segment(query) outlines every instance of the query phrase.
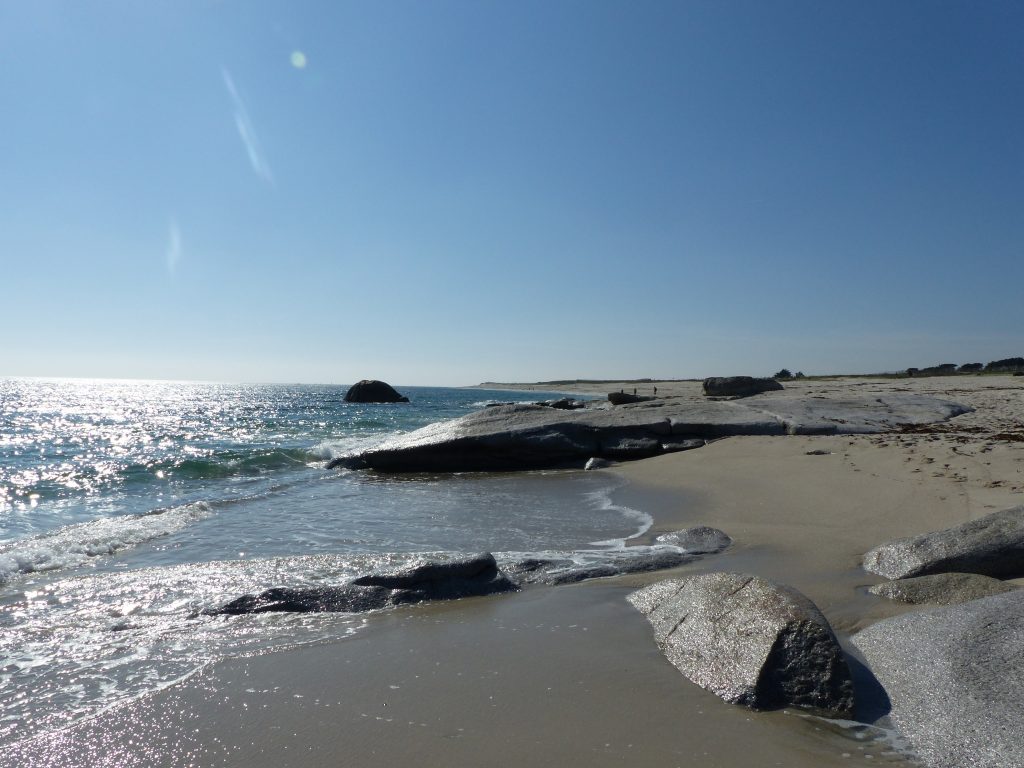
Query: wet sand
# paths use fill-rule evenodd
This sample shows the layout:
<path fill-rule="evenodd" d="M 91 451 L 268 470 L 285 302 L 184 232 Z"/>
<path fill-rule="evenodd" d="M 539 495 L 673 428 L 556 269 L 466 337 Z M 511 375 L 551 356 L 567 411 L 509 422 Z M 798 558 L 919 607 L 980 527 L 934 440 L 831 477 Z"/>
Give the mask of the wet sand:
<path fill-rule="evenodd" d="M 1009 377 L 968 377 L 951 379 L 814 381 L 799 384 L 827 397 L 857 386 L 882 393 L 898 387 L 943 394 L 979 409 L 944 425 L 911 434 L 831 437 L 729 438 L 701 449 L 618 466 L 614 471 L 631 481 L 616 500 L 654 514 L 657 533 L 699 523 L 720 527 L 736 539 L 732 550 L 670 571 L 398 610 L 371 616 L 359 634 L 334 644 L 216 664 L 186 682 L 66 729 L 16 746 L 0 757 L 2 766 L 203 766 L 226 765 L 281 766 L 361 765 L 498 766 L 791 766 L 803 768 L 849 765 L 852 760 L 909 764 L 886 744 L 793 712 L 757 713 L 729 705 L 685 680 L 657 651 L 645 620 L 624 601 L 625 594 L 642 584 L 680 574 L 716 570 L 742 570 L 791 584 L 815 600 L 842 637 L 883 617 L 909 608 L 865 594 L 863 586 L 880 581 L 858 567 L 862 552 L 891 538 L 940 528 L 1024 502 L 1024 443 L 1013 437 L 1024 431 L 1024 379 Z"/>
<path fill-rule="evenodd" d="M 628 587 L 607 582 L 396 611 L 378 617 L 358 636 L 337 644 L 222 663 L 186 683 L 51 736 L 17 747 L 2 758 L 5 766 L 179 766 L 247 765 L 260 766 L 417 765 L 440 766 L 647 766 L 748 766 L 753 749 L 763 766 L 835 766 L 847 764 L 844 753 L 884 760 L 885 747 L 837 734 L 821 721 L 783 713 L 754 713 L 725 703 L 681 678 L 654 647 L 646 622 L 624 601 Z"/>

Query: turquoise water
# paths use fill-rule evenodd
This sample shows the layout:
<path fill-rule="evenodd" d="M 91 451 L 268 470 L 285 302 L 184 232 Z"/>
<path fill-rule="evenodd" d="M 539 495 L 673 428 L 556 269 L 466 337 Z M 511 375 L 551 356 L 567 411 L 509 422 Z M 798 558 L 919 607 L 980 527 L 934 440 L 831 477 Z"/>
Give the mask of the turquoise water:
<path fill-rule="evenodd" d="M 597 559 L 647 527 L 648 517 L 613 504 L 614 481 L 598 473 L 566 472 L 393 476 L 325 469 L 329 460 L 436 421 L 461 416 L 495 401 L 534 401 L 548 394 L 400 386 L 410 404 L 366 405 L 344 403 L 345 386 L 257 385 L 124 381 L 0 380 L 0 745 L 64 725 L 103 708 L 174 683 L 221 658 L 336 640 L 359 630 L 372 616 L 332 615 L 213 617 L 200 614 L 242 594 L 268 588 L 342 582 L 365 571 L 401 565 L 421 555 L 494 551 L 500 560 L 538 553 Z"/>

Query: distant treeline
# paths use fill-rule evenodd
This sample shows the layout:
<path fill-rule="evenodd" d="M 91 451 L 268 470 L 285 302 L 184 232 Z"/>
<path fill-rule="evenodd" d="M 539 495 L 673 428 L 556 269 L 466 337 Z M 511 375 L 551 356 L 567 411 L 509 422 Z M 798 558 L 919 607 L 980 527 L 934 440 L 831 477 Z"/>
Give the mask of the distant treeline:
<path fill-rule="evenodd" d="M 938 376 L 971 373 L 1014 373 L 1024 371 L 1024 357 L 1013 357 L 989 362 L 985 364 L 979 363 L 969 363 L 958 365 L 954 363 L 946 363 L 924 368 L 908 368 L 906 372 L 907 376 Z"/>

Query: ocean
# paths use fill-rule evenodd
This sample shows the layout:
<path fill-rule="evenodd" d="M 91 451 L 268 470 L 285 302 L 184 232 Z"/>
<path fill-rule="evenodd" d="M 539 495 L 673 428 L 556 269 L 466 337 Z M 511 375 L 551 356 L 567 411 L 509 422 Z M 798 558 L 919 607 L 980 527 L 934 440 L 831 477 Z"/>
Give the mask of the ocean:
<path fill-rule="evenodd" d="M 341 640 L 360 631 L 375 615 L 330 614 L 213 616 L 203 614 L 239 596 L 272 587 L 342 583 L 361 573 L 402 566 L 418 558 L 492 551 L 500 562 L 530 556 L 559 556 L 584 564 L 619 550 L 650 527 L 650 517 L 613 501 L 618 481 L 602 472 L 558 471 L 524 473 L 389 476 L 325 468 L 328 461 L 436 421 L 458 417 L 497 401 L 535 401 L 555 394 L 400 386 L 410 404 L 346 404 L 344 385 L 250 385 L 148 381 L 0 379 L 0 749 L 182 681 L 216 661 Z"/>

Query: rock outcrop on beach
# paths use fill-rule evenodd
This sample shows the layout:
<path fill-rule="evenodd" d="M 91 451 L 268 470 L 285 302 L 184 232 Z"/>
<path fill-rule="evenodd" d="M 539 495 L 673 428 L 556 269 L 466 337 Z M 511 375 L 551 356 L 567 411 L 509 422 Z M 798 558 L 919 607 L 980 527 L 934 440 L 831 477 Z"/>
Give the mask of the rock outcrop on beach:
<path fill-rule="evenodd" d="M 628 547 L 620 551 L 603 553 L 600 562 L 580 563 L 570 557 L 532 558 L 510 562 L 503 565 L 503 570 L 520 585 L 539 584 L 553 586 L 576 583 L 593 578 L 604 578 L 633 573 L 648 572 L 676 567 L 695 560 L 695 554 L 668 547 Z"/>
<path fill-rule="evenodd" d="M 613 405 L 620 405 L 652 401 L 656 398 L 652 396 L 645 396 L 622 392 L 612 392 L 607 395 L 608 401 Z"/>
<path fill-rule="evenodd" d="M 567 397 L 563 398 L 535 402 L 536 405 L 563 410 L 577 410 L 586 407 L 586 401 Z"/>
<path fill-rule="evenodd" d="M 402 395 L 387 383 L 377 380 L 361 380 L 351 386 L 344 396 L 344 401 L 359 403 L 409 403 L 408 397 Z"/>
<path fill-rule="evenodd" d="M 954 605 L 1016 590 L 1015 586 L 994 578 L 978 574 L 955 573 L 938 574 L 899 579 L 872 586 L 868 589 L 869 593 L 895 601 L 914 604 Z"/>
<path fill-rule="evenodd" d="M 747 574 L 717 573 L 655 583 L 629 595 L 628 600 L 651 621 L 656 641 L 672 664 L 689 679 L 729 702 L 759 709 L 771 709 L 793 706 L 828 716 L 851 717 L 854 703 L 853 684 L 845 657 L 828 622 L 812 602 L 797 591 Z"/>
<path fill-rule="evenodd" d="M 492 554 L 486 553 L 475 556 L 447 561 L 421 563 L 395 572 L 362 576 L 344 585 L 307 588 L 273 588 L 255 595 L 244 595 L 211 612 L 215 614 L 242 614 L 272 612 L 361 612 L 430 600 L 443 600 L 513 591 L 519 587 L 499 570 Z"/>
<path fill-rule="evenodd" d="M 731 377 L 711 377 L 703 380 L 703 390 L 705 395 L 711 397 L 732 397 L 743 398 L 767 392 L 784 390 L 783 385 L 773 378 L 758 378 L 747 376 L 733 376 Z"/>
<path fill-rule="evenodd" d="M 1014 578 L 1024 576 L 1024 505 L 989 514 L 954 527 L 917 536 L 898 539 L 875 548 L 864 554 L 863 566 L 866 570 L 890 579 L 895 579 L 949 572 L 975 573 L 1000 578 Z"/>
<path fill-rule="evenodd" d="M 852 641 L 889 697 L 892 720 L 914 748 L 917 756 L 928 768 L 1020 768 L 1024 763 L 1024 740 L 1020 739 L 1024 708 L 1021 686 L 1024 674 L 1024 589 L 946 608 L 907 614 L 878 622 L 854 636 Z"/>
<path fill-rule="evenodd" d="M 434 424 L 401 436 L 358 455 L 336 458 L 327 466 L 354 469 L 368 468 L 389 472 L 442 471 L 498 471 L 582 466 L 592 457 L 620 460 L 644 458 L 704 444 L 706 440 L 738 435 L 869 433 L 890 430 L 906 424 L 923 424 L 945 420 L 971 410 L 959 404 L 924 395 L 897 392 L 880 397 L 851 395 L 833 398 L 784 393 L 771 393 L 738 400 L 669 398 L 617 406 L 591 407 L 568 411 L 528 404 L 494 406 L 455 420 Z"/>
<path fill-rule="evenodd" d="M 711 554 L 720 553 L 732 545 L 733 540 L 729 535 L 719 529 L 707 526 L 697 526 L 659 535 L 656 539 L 657 543 L 667 544 L 679 547 L 691 554 Z"/>

